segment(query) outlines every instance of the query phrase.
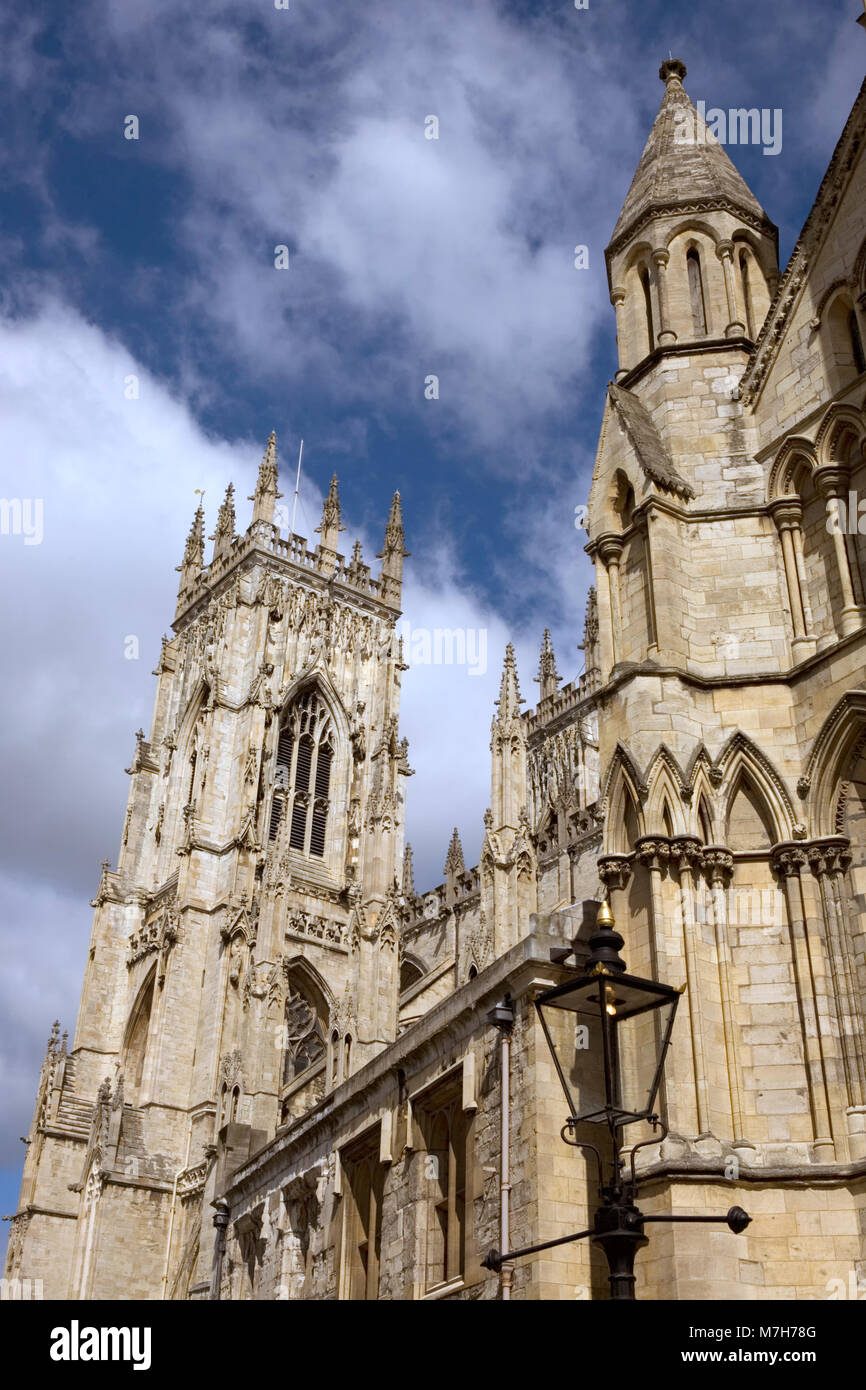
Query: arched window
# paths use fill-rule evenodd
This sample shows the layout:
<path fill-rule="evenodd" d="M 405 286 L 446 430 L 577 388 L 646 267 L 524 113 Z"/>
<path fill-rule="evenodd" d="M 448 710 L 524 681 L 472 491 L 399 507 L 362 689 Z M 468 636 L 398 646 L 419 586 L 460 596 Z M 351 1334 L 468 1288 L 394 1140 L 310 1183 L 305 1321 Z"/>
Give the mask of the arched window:
<path fill-rule="evenodd" d="M 700 255 L 696 248 L 692 248 L 686 254 L 690 299 L 693 323 L 693 330 L 696 336 L 707 336 L 707 322 Z"/>
<path fill-rule="evenodd" d="M 231 1094 L 231 1103 L 229 1119 L 229 1123 L 236 1123 L 237 1121 L 240 1096 L 240 1087 L 236 1085 L 233 1088 Z"/>
<path fill-rule="evenodd" d="M 613 503 L 614 510 L 618 515 L 622 529 L 627 530 L 632 524 L 635 501 L 635 495 L 634 490 L 626 475 L 618 469 L 615 480 L 615 489 Z"/>
<path fill-rule="evenodd" d="M 325 850 L 333 745 L 330 717 L 326 707 L 315 691 L 307 691 L 296 699 L 284 717 L 279 734 L 268 840 L 275 842 L 290 807 L 289 844 L 291 848 L 303 854 L 324 857 Z"/>
<path fill-rule="evenodd" d="M 748 258 L 746 251 L 740 251 L 739 261 L 747 334 L 750 339 L 754 339 L 755 335 L 754 324 L 754 314 L 749 272 Z"/>
<path fill-rule="evenodd" d="M 647 352 L 652 352 L 655 346 L 655 334 L 653 316 L 651 285 L 649 271 L 645 265 L 640 268 L 639 274 L 644 296 L 645 317 L 648 341 Z"/>
<path fill-rule="evenodd" d="M 287 1085 L 322 1060 L 326 1051 L 322 1026 L 317 1008 L 297 979 L 293 975 L 289 978 L 285 1010 L 286 1048 L 283 1069 L 283 1085 Z"/>
<path fill-rule="evenodd" d="M 140 994 L 134 1009 L 134 1015 L 128 1030 L 123 1069 L 127 1094 L 135 1103 L 138 1099 L 140 1087 L 143 1079 L 150 1025 L 154 999 L 155 972 L 152 972 L 148 982 Z"/>
<path fill-rule="evenodd" d="M 350 1034 L 346 1034 L 344 1045 L 343 1068 L 343 1081 L 349 1077 L 350 1072 L 352 1049 L 352 1038 Z"/>

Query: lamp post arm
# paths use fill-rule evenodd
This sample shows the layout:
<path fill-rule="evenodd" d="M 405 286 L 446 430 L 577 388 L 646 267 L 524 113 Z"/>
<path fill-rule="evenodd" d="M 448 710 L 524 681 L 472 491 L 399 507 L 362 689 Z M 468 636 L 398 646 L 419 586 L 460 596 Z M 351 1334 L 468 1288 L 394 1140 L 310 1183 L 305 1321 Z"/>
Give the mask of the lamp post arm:
<path fill-rule="evenodd" d="M 594 1234 L 593 1229 L 580 1232 L 503 1254 L 494 1249 L 490 1250 L 485 1258 L 481 1263 L 482 1267 L 498 1272 L 502 1265 L 516 1258 L 528 1255 L 588 1237 Z"/>
<path fill-rule="evenodd" d="M 640 1224 L 673 1222 L 682 1223 L 726 1223 L 735 1234 L 741 1234 L 751 1222 L 751 1218 L 741 1207 L 734 1206 L 724 1215 L 715 1216 L 707 1215 L 641 1215 Z"/>

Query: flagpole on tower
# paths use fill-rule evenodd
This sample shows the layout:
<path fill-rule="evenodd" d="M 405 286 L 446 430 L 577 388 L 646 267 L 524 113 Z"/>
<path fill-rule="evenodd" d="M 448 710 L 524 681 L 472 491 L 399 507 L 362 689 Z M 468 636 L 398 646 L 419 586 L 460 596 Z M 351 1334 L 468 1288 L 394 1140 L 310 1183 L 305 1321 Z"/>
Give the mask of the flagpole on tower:
<path fill-rule="evenodd" d="M 290 531 L 290 538 L 294 533 L 295 519 L 299 493 L 303 448 L 303 439 L 301 439 L 300 445 L 295 488 L 294 492 Z"/>

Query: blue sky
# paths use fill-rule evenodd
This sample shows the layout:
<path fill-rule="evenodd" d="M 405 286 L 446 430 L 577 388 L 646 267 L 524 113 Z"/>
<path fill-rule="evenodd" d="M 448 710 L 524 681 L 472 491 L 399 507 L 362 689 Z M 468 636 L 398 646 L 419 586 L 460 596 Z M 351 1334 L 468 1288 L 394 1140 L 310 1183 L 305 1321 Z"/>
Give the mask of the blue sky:
<path fill-rule="evenodd" d="M 3 108 L 0 327 L 0 496 L 44 499 L 44 540 L 37 547 L 0 535 L 6 679 L 0 692 L 4 799 L 0 862 L 3 931 L 0 1206 L 12 1212 L 40 1056 L 53 1017 L 73 1028 L 100 859 L 116 860 L 134 729 L 149 723 L 159 639 L 172 620 L 178 563 L 198 488 L 205 488 L 209 527 L 228 479 L 245 500 L 269 430 L 277 429 L 285 478 L 305 438 L 305 477 L 297 528 L 311 538 L 330 473 L 339 473 L 347 539 L 362 536 L 368 561 L 378 548 L 392 491 L 402 490 L 410 551 L 405 605 L 412 626 L 484 628 L 490 669 L 476 678 L 460 667 L 415 668 L 405 677 L 403 726 L 412 743 L 408 817 L 420 888 L 438 881 L 454 822 L 474 862 L 487 798 L 489 723 L 504 643 L 513 637 L 528 704 L 542 627 L 551 626 L 563 678 L 580 671 L 581 612 L 591 574 L 572 515 L 586 496 L 615 341 L 602 254 L 663 93 L 656 70 L 669 51 L 687 62 L 689 95 L 713 105 L 782 108 L 784 145 L 775 159 L 751 147 L 730 153 L 779 229 L 785 263 L 863 76 L 866 36 L 854 26 L 859 0 L 731 0 L 720 6 L 673 0 L 590 0 L 590 5 L 447 0 L 431 5 L 290 2 L 288 11 L 262 0 L 191 6 L 167 0 L 84 0 L 0 17 L 0 104 Z M 590 269 L 573 269 L 574 245 L 589 246 Z M 274 270 L 274 246 L 289 246 L 290 269 Z M 140 638 L 141 660 L 123 659 L 128 634 Z M 138 116 L 139 140 L 124 139 L 126 116 Z M 439 376 L 439 400 L 425 400 L 424 381 Z M 439 118 L 439 140 L 423 138 L 427 116 Z M 139 377 L 139 399 L 125 399 L 128 375 Z"/>

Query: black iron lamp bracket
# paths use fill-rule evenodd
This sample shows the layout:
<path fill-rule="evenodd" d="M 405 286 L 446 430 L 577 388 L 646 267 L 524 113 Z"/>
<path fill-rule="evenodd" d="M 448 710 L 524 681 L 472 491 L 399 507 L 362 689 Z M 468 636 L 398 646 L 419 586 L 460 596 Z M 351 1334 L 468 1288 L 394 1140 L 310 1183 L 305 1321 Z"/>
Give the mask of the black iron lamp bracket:
<path fill-rule="evenodd" d="M 740 1206 L 732 1206 L 725 1215 L 668 1215 L 648 1216 L 629 1204 L 616 1203 L 601 1207 L 596 1215 L 594 1228 L 505 1253 L 492 1248 L 481 1262 L 482 1267 L 498 1273 L 504 1263 L 562 1245 L 592 1236 L 602 1245 L 614 1238 L 625 1238 L 638 1244 L 645 1244 L 647 1240 L 642 1229 L 644 1224 L 669 1222 L 680 1223 L 725 1223 L 734 1234 L 741 1234 L 751 1222 L 751 1218 Z"/>

